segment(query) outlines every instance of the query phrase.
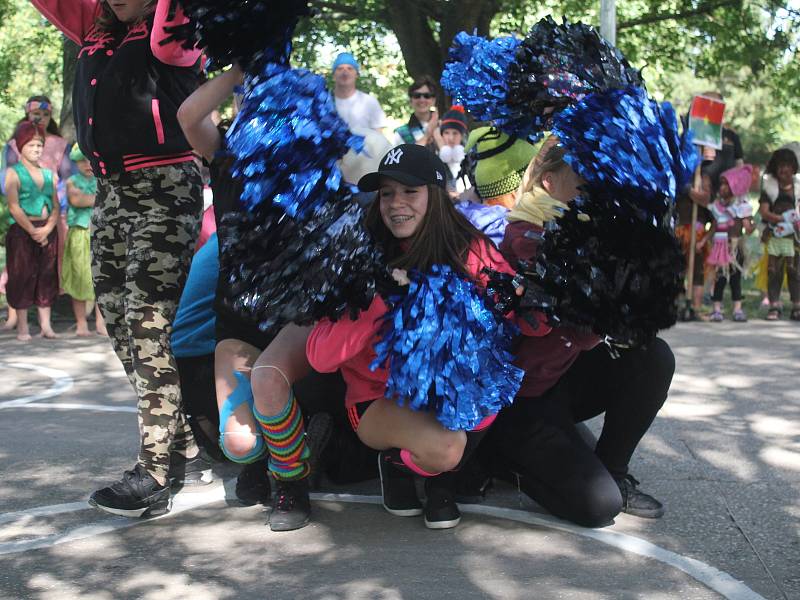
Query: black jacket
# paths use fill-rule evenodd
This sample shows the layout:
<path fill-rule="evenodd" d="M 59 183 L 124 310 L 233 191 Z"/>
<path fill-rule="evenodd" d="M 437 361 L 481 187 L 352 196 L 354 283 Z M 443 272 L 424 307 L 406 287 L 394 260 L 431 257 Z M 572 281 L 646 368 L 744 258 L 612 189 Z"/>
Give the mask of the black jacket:
<path fill-rule="evenodd" d="M 164 63 L 155 56 L 151 48 L 150 37 L 153 21 L 152 15 L 148 20 L 120 32 L 116 35 L 91 29 L 85 36 L 78 58 L 73 96 L 73 107 L 80 149 L 91 162 L 95 174 L 100 177 L 144 167 L 187 160 L 192 151 L 177 121 L 177 109 L 199 84 L 199 64 L 192 67 L 179 67 Z"/>

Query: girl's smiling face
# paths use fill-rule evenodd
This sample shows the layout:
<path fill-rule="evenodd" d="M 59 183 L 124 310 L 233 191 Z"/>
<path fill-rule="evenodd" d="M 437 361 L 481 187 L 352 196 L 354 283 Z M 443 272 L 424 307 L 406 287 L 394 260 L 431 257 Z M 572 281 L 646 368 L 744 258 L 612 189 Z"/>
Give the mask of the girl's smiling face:
<path fill-rule="evenodd" d="M 382 220 L 394 237 L 398 239 L 405 239 L 413 236 L 421 225 L 427 211 L 428 203 L 428 191 L 427 186 L 409 186 L 385 177 L 381 179 L 381 186 L 378 191 L 379 207 Z"/>

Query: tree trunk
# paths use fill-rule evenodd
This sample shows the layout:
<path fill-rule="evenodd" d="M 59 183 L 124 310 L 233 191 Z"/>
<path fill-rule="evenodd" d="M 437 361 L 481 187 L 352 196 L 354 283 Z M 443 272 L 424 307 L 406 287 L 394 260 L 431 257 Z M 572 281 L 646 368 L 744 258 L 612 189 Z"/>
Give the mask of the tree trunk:
<path fill-rule="evenodd" d="M 395 33 L 403 55 L 407 71 L 412 79 L 428 74 L 438 81 L 448 56 L 448 51 L 456 34 L 462 31 L 474 32 L 476 28 L 479 35 L 488 35 L 489 24 L 499 9 L 497 0 L 462 0 L 457 3 L 439 3 L 441 14 L 431 14 L 436 8 L 425 2 L 411 2 L 407 0 L 386 0 L 387 25 Z M 440 98 L 438 110 L 443 111 L 449 106 L 449 98 Z M 432 26 L 438 20 L 440 33 L 437 37 Z"/>
<path fill-rule="evenodd" d="M 75 69 L 79 48 L 74 42 L 63 36 L 62 55 L 63 98 L 60 119 L 60 127 L 62 135 L 70 144 L 76 140 L 76 134 L 72 106 L 72 92 L 75 76 Z"/>

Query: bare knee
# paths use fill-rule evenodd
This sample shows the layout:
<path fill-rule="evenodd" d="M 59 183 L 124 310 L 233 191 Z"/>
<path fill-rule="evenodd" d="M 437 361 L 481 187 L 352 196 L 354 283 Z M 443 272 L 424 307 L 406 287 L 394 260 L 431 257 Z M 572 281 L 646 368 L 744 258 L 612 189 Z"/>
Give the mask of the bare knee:
<path fill-rule="evenodd" d="M 461 432 L 448 432 L 427 447 L 421 450 L 418 454 L 419 460 L 436 472 L 444 472 L 453 470 L 460 462 L 464 451 L 465 443 L 465 435 Z"/>
<path fill-rule="evenodd" d="M 225 452 L 235 458 L 242 458 L 246 457 L 252 453 L 258 441 L 256 436 L 251 432 L 242 431 L 240 432 L 227 432 L 221 438 L 221 442 L 224 446 Z"/>
<path fill-rule="evenodd" d="M 251 373 L 251 385 L 257 408 L 262 413 L 268 415 L 278 414 L 284 409 L 288 401 L 290 383 L 279 369 L 262 367 L 254 368 Z"/>

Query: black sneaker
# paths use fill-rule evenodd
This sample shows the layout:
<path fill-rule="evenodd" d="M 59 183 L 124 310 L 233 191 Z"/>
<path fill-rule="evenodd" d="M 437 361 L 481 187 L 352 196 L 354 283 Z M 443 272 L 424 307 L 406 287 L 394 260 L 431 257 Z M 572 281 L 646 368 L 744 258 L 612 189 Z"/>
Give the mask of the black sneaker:
<path fill-rule="evenodd" d="M 460 522 L 461 514 L 454 498 L 453 487 L 454 481 L 453 472 L 425 479 L 426 503 L 424 513 L 425 526 L 430 529 L 444 529 L 456 527 Z"/>
<path fill-rule="evenodd" d="M 237 478 L 235 489 L 235 495 L 239 502 L 246 506 L 269 503 L 271 496 L 271 487 L 269 473 L 266 460 L 259 460 L 252 463 L 242 465 L 241 470 Z"/>
<path fill-rule="evenodd" d="M 170 466 L 168 474 L 168 478 L 172 487 L 182 487 L 187 486 L 191 487 L 208 485 L 213 482 L 212 465 L 202 449 L 196 457 L 189 459 L 177 452 L 173 452 L 170 456 Z"/>
<path fill-rule="evenodd" d="M 288 531 L 302 528 L 309 523 L 311 508 L 310 503 L 308 478 L 298 480 L 286 481 L 276 480 L 276 490 L 272 505 L 272 510 L 269 516 L 269 526 L 272 531 Z"/>
<path fill-rule="evenodd" d="M 149 474 L 143 466 L 137 464 L 133 470 L 125 471 L 121 480 L 109 486 L 96 491 L 92 494 L 89 500 L 90 505 L 108 513 L 129 517 L 149 517 L 167 514 L 171 508 L 170 486 L 162 486 Z"/>
<path fill-rule="evenodd" d="M 335 425 L 330 414 L 324 412 L 315 414 L 311 417 L 306 428 L 306 442 L 310 452 L 308 461 L 310 473 L 309 476 L 309 484 L 312 489 L 317 490 L 320 486 L 321 480 L 325 466 L 324 454 L 333 433 Z"/>
<path fill-rule="evenodd" d="M 383 451 L 378 453 L 378 467 L 381 485 L 383 505 L 388 512 L 396 516 L 408 517 L 421 515 L 424 511 L 417 495 L 414 476 L 399 470 L 388 460 L 387 453 Z"/>
<path fill-rule="evenodd" d="M 662 504 L 653 497 L 637 489 L 639 482 L 631 475 L 629 474 L 624 477 L 616 480 L 622 496 L 623 503 L 622 508 L 622 512 L 644 518 L 657 519 L 664 515 L 665 510 Z"/>

